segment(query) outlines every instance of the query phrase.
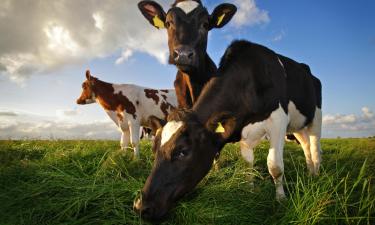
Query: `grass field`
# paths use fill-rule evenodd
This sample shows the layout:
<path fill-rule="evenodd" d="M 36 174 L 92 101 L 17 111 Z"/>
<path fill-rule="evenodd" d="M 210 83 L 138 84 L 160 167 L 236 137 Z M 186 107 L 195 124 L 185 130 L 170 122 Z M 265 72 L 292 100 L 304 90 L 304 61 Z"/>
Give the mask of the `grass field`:
<path fill-rule="evenodd" d="M 266 160 L 268 145 L 265 141 L 255 149 L 255 169 L 251 172 L 240 155 L 238 144 L 227 145 L 223 151 L 219 162 L 220 170 L 212 170 L 193 192 L 180 201 L 170 213 L 164 224 L 348 224 L 375 224 L 375 139 L 335 139 L 322 141 L 323 161 L 320 177 L 308 177 L 302 151 L 297 144 L 290 143 L 286 145 L 284 157 L 285 163 L 287 201 L 279 203 L 275 200 L 274 186 L 267 171 Z M 39 224 L 148 224 L 132 211 L 133 202 L 149 173 L 153 159 L 150 142 L 141 142 L 141 160 L 132 160 L 132 153 L 121 154 L 118 141 L 0 141 L 0 225 Z M 250 172 L 256 174 L 255 189 L 251 190 L 246 180 Z"/>

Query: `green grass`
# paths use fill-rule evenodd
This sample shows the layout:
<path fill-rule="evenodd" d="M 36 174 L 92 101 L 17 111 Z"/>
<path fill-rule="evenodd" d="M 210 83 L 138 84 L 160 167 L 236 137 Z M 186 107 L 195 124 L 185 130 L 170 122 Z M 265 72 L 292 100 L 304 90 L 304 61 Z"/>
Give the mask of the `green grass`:
<path fill-rule="evenodd" d="M 269 145 L 265 142 L 260 144 L 255 151 L 255 168 L 251 171 L 240 156 L 238 144 L 227 145 L 223 151 L 219 162 L 220 169 L 211 171 L 193 192 L 180 201 L 163 224 L 344 224 L 375 224 L 375 184 L 374 180 L 375 162 L 375 139 L 339 139 L 321 141 L 324 153 L 320 177 L 312 177 L 307 174 L 303 152 L 298 145 L 289 143 L 284 150 L 287 201 L 280 203 L 276 202 L 274 186 L 267 171 L 266 160 Z M 132 210 L 132 205 L 151 169 L 153 159 L 150 142 L 141 142 L 141 160 L 132 160 L 132 153 L 121 154 L 118 141 L 0 141 L 0 225 L 27 224 L 141 224 L 148 223 L 141 220 Z M 255 174 L 255 188 L 250 190 L 247 180 L 249 173 Z"/>

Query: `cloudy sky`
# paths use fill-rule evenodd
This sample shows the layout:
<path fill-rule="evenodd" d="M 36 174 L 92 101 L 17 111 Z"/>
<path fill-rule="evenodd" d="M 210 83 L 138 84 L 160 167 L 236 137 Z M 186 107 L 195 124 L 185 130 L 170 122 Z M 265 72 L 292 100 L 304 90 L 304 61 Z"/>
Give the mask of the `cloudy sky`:
<path fill-rule="evenodd" d="M 76 106 L 75 101 L 79 94 L 85 70 L 89 68 L 93 74 L 105 81 L 116 83 L 131 83 L 156 88 L 171 88 L 174 80 L 176 69 L 167 63 L 167 39 L 165 30 L 156 30 L 143 18 L 137 8 L 135 0 L 54 0 L 48 1 L 0 0 L 0 139 L 35 138 L 61 138 L 114 139 L 119 138 L 119 133 L 114 125 L 98 105 Z M 375 136 L 375 85 L 375 1 L 366 0 L 357 2 L 336 0 L 296 1 L 227 0 L 237 5 L 239 10 L 234 18 L 224 29 L 211 31 L 209 38 L 208 52 L 217 64 L 229 42 L 235 39 L 245 39 L 265 45 L 278 52 L 301 62 L 309 64 L 314 74 L 321 79 L 323 86 L 324 137 L 352 137 Z M 206 0 L 204 2 L 210 12 L 222 1 Z M 172 0 L 159 0 L 167 10 Z"/>

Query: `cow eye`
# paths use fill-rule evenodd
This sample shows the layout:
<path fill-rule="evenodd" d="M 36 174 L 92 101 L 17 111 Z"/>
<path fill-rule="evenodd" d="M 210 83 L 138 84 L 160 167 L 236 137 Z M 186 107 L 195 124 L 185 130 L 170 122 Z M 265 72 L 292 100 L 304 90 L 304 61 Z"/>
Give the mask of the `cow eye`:
<path fill-rule="evenodd" d="M 180 160 L 184 158 L 188 155 L 188 151 L 185 149 L 181 150 L 175 152 L 177 153 L 175 153 L 173 158 L 176 160 Z"/>
<path fill-rule="evenodd" d="M 173 25 L 173 22 L 171 21 L 166 21 L 165 23 L 165 27 L 168 28 L 172 25 Z"/>

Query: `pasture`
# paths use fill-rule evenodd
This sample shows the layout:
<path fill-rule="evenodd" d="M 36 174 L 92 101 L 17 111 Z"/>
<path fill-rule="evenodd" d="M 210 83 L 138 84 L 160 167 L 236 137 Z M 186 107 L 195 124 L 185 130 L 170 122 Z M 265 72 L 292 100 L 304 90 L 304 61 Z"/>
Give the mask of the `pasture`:
<path fill-rule="evenodd" d="M 323 159 L 320 177 L 308 176 L 302 149 L 297 144 L 287 143 L 284 153 L 286 180 L 285 190 L 289 199 L 279 204 L 275 199 L 273 182 L 267 170 L 266 161 L 268 150 L 268 142 L 262 142 L 255 150 L 255 168 L 251 172 L 240 155 L 238 144 L 230 144 L 223 149 L 218 170 L 212 169 L 195 190 L 180 201 L 162 224 L 375 224 L 375 139 L 326 139 L 322 140 Z M 132 151 L 122 155 L 118 141 L 0 141 L 0 224 L 39 224 L 148 224 L 132 211 L 133 202 L 149 173 L 153 162 L 151 143 L 147 141 L 141 141 L 141 160 L 132 160 Z M 255 188 L 251 190 L 247 182 L 249 172 L 255 174 Z"/>

